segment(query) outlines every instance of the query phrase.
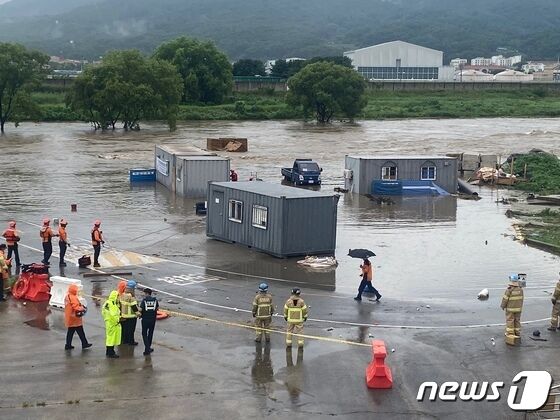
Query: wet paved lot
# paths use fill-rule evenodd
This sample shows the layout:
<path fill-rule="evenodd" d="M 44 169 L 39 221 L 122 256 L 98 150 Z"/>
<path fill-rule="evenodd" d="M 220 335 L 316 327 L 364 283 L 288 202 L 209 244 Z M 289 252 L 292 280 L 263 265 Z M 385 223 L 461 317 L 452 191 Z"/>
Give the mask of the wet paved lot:
<path fill-rule="evenodd" d="M 369 122 L 346 129 L 322 129 L 297 123 L 209 123 L 189 125 L 171 134 L 155 126 L 140 133 L 95 134 L 85 131 L 83 125 L 41 124 L 7 136 L 14 146 L 13 157 L 0 170 L 4 179 L 13 174 L 6 184 L 8 200 L 0 202 L 0 219 L 18 218 L 25 262 L 40 260 L 37 222 L 44 216 L 68 218 L 73 257 L 88 249 L 89 225 L 94 218 L 101 218 L 109 247 L 105 250 L 104 270 L 114 270 L 130 265 L 134 278 L 158 291 L 158 296 L 168 309 L 212 319 L 195 321 L 179 316 L 162 322 L 156 336 L 158 354 L 146 360 L 139 356 L 108 362 L 103 358 L 101 319 L 95 310 L 88 314 L 86 330 L 97 346 L 90 354 L 67 356 L 60 350 L 64 332 L 61 313 L 43 307 L 12 302 L 1 309 L 3 326 L 0 338 L 17 356 L 0 365 L 17 392 L 0 391 L 0 414 L 16 418 L 69 414 L 68 399 L 81 399 L 79 412 L 88 418 L 100 409 L 118 418 L 128 405 L 118 397 L 118 390 L 135 381 L 130 404 L 136 409 L 181 419 L 181 403 L 193 410 L 193 418 L 212 418 L 234 412 L 252 418 L 262 413 L 279 418 L 291 416 L 311 418 L 332 415 L 371 419 L 372 412 L 395 418 L 485 415 L 491 410 L 499 418 L 512 418 L 503 398 L 499 403 L 422 403 L 414 401 L 419 384 L 426 380 L 510 380 L 518 371 L 547 369 L 554 375 L 553 357 L 558 339 L 538 343 L 525 338 L 521 348 L 508 350 L 502 342 L 503 314 L 498 307 L 507 274 L 514 271 L 530 273 L 524 315 L 525 335 L 537 327 L 543 330 L 550 315 L 549 297 L 558 273 L 558 258 L 516 243 L 503 205 L 494 204 L 501 192 L 482 189 L 480 202 L 443 198 L 406 198 L 382 207 L 356 195 L 344 195 L 340 202 L 336 270 L 318 272 L 299 268 L 294 260 L 280 260 L 237 246 L 206 240 L 203 219 L 194 214 L 194 202 L 173 197 L 161 186 L 129 186 L 127 169 L 152 164 L 154 144 L 186 142 L 202 146 L 206 136 L 248 136 L 250 151 L 242 156 L 231 155 L 242 180 L 255 170 L 267 181 L 280 183 L 279 168 L 304 155 L 316 158 L 324 168 L 325 190 L 341 185 L 344 153 L 439 153 L 450 151 L 506 153 L 536 147 L 558 152 L 555 137 L 560 129 L 558 120 L 481 120 L 467 121 Z M 249 311 L 255 287 L 264 278 L 270 285 L 279 307 L 295 284 L 302 288 L 311 313 L 306 333 L 355 343 L 307 340 L 303 359 L 294 351 L 291 363 L 282 345 L 283 335 L 275 335 L 270 349 L 254 347 L 251 331 L 232 324 L 247 324 L 251 319 Z M 393 391 L 367 392 L 363 376 L 371 351 L 366 345 L 372 334 L 397 350 L 389 356 L 396 386 Z M 344 257 L 349 247 L 370 247 L 377 253 L 375 283 L 384 296 L 380 304 L 364 300 L 360 305 L 351 299 L 358 284 L 359 261 Z M 95 282 L 85 279 L 85 294 L 105 296 L 118 280 Z M 482 302 L 475 299 L 479 289 L 490 288 L 490 299 Z M 26 401 L 49 403 L 43 408 L 22 408 Z M 79 276 L 76 268 L 68 267 L 62 275 Z M 38 370 L 22 368 L 35 358 Z M 78 204 L 78 213 L 69 213 L 70 204 Z M 59 274 L 56 257 L 50 274 Z M 276 328 L 284 327 L 283 319 L 277 317 Z"/>

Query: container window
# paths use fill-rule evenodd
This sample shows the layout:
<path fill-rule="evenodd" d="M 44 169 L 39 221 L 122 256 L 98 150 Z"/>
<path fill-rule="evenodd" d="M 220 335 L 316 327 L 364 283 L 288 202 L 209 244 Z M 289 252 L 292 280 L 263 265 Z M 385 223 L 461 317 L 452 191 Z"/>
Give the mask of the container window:
<path fill-rule="evenodd" d="M 382 168 L 382 180 L 396 180 L 397 178 L 397 167 L 395 166 L 385 166 L 383 167 Z"/>
<path fill-rule="evenodd" d="M 252 225 L 257 228 L 264 229 L 266 230 L 268 225 L 267 217 L 268 215 L 268 211 L 267 207 L 259 206 L 254 204 L 252 211 Z"/>
<path fill-rule="evenodd" d="M 436 180 L 436 167 L 434 166 L 423 166 L 421 169 L 421 180 Z"/>
<path fill-rule="evenodd" d="M 229 220 L 235 222 L 240 223 L 242 222 L 243 206 L 243 202 L 234 200 L 229 200 Z"/>

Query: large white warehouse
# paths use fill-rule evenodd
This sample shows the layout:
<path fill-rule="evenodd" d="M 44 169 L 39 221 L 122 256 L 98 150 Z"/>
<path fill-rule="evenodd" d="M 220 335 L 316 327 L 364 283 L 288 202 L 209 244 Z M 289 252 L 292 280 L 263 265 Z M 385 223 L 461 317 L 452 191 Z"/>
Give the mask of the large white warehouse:
<path fill-rule="evenodd" d="M 401 41 L 394 41 L 346 52 L 343 55 L 350 58 L 355 69 L 367 79 L 388 80 L 434 80 L 446 78 L 445 71 L 443 67 L 443 52 Z"/>

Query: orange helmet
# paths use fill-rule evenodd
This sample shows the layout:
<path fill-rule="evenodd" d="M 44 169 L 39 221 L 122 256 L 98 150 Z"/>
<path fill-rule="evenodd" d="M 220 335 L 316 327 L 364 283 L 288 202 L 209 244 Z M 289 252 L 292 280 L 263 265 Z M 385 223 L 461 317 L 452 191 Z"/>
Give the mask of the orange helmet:
<path fill-rule="evenodd" d="M 101 225 L 101 221 L 99 220 L 95 220 L 94 222 L 94 226 L 99 226 Z"/>
<path fill-rule="evenodd" d="M 10 221 L 9 223 L 9 227 L 11 228 L 15 228 L 16 226 L 16 222 L 14 221 Z"/>
<path fill-rule="evenodd" d="M 61 218 L 59 222 L 60 225 L 65 226 L 69 223 L 63 218 Z"/>
<path fill-rule="evenodd" d="M 50 224 L 50 219 L 46 218 L 44 218 L 43 221 L 43 225 L 47 225 Z"/>

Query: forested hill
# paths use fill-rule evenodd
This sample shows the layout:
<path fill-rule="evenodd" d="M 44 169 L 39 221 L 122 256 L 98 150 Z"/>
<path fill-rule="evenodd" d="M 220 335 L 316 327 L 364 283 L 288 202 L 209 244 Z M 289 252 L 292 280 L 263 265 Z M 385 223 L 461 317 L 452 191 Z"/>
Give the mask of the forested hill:
<path fill-rule="evenodd" d="M 398 39 L 445 51 L 446 59 L 460 56 L 468 58 L 495 54 L 497 48 L 507 48 L 535 59 L 556 59 L 560 54 L 560 0 L 282 0 L 13 0 L 0 6 L 0 41 L 18 41 L 53 54 L 75 57 L 95 58 L 102 55 L 109 49 L 138 48 L 148 53 L 163 41 L 182 35 L 211 39 L 233 59 L 242 58 L 310 57 L 320 55 L 338 55 L 347 50 Z M 51 10 L 34 17 L 22 12 L 44 8 L 48 4 Z"/>

